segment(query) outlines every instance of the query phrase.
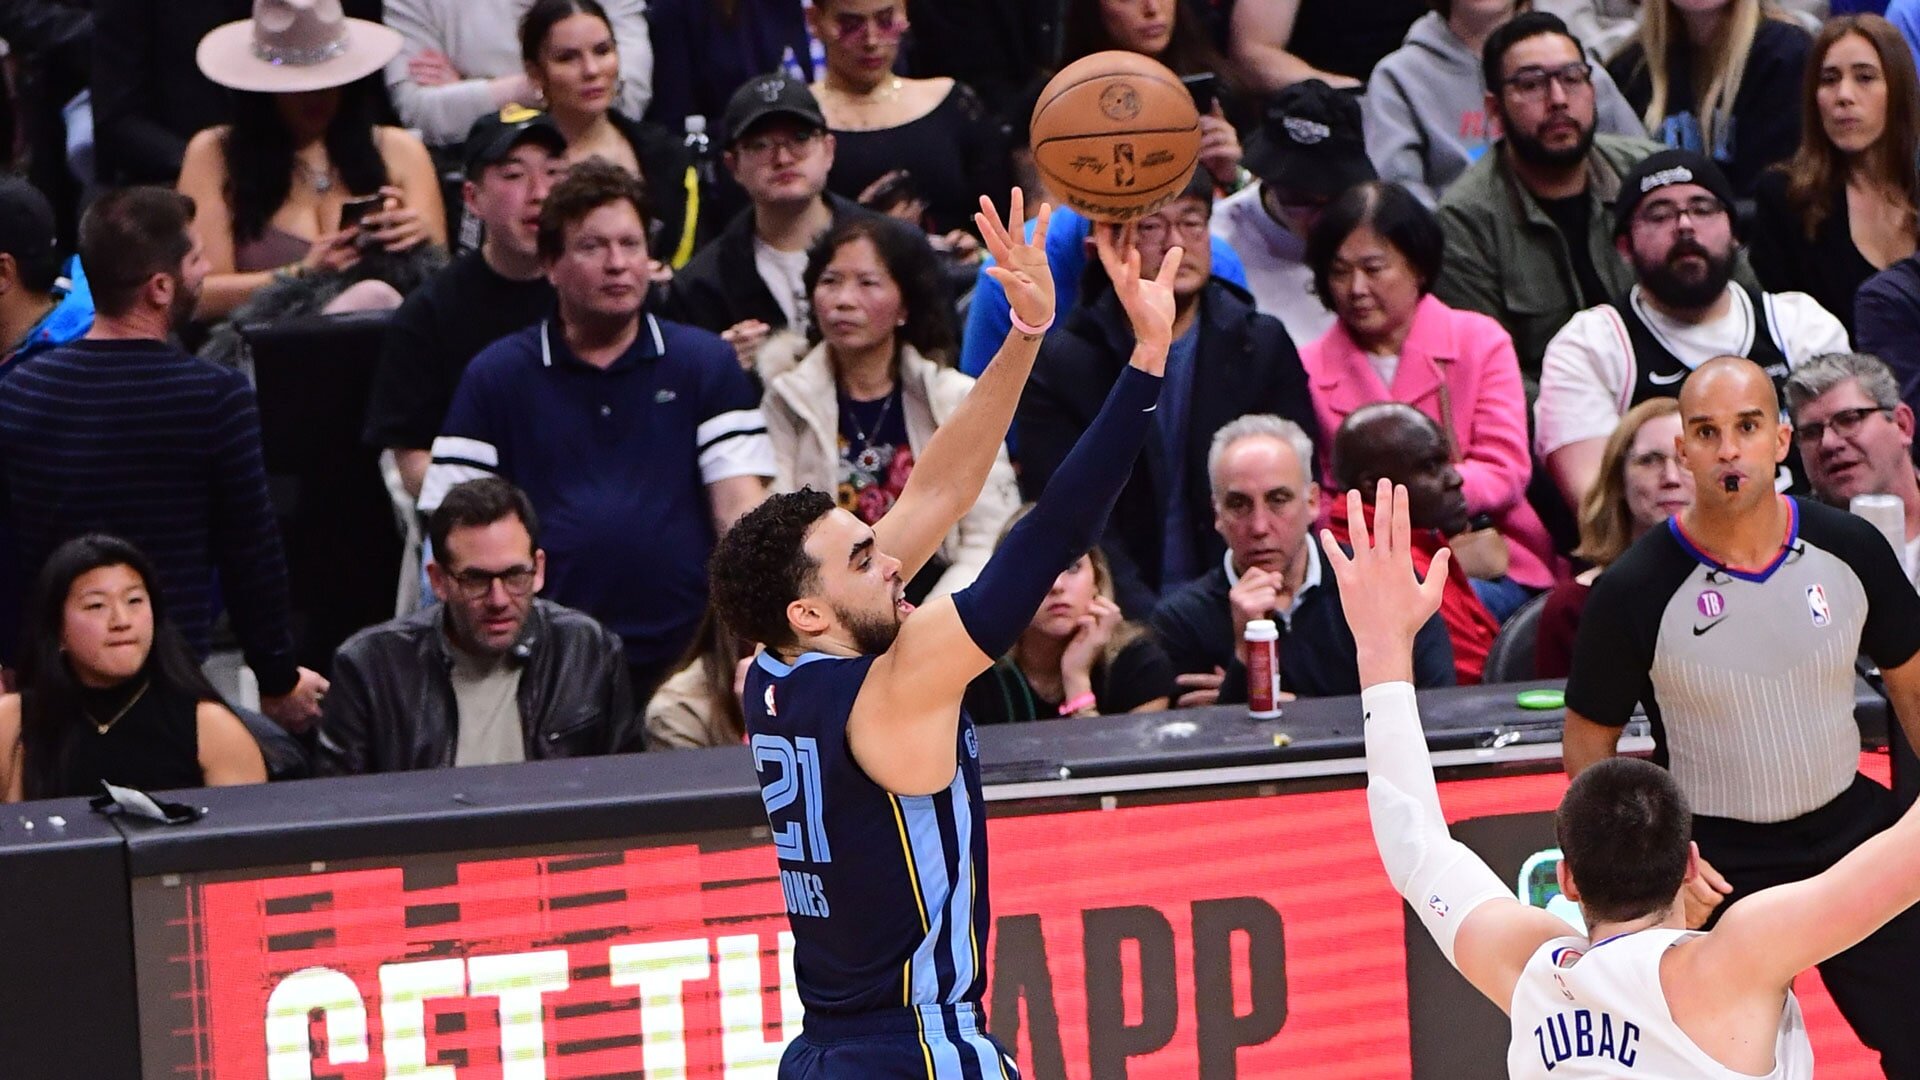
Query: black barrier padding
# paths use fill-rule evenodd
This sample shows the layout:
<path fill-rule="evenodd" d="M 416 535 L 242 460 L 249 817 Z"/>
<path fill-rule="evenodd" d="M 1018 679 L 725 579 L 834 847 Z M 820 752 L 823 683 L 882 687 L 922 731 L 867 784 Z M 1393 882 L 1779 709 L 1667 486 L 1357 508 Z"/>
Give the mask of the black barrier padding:
<path fill-rule="evenodd" d="M 11 1080 L 73 1080 L 77 1077 L 132 1078 L 140 1076 L 139 1029 L 127 871 L 122 838 L 110 823 L 89 811 L 85 800 L 69 799 L 9 806 L 0 815 L 0 898 L 4 898 L 5 917 L 0 919 L 0 985 L 6 988 L 0 1013 L 0 1074 Z"/>

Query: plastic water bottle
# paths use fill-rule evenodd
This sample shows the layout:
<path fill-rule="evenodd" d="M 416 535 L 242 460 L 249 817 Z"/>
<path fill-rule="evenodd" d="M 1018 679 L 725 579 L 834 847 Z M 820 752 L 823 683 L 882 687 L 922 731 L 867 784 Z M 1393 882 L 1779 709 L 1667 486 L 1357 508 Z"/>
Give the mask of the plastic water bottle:
<path fill-rule="evenodd" d="M 1896 556 L 1904 565 L 1907 552 L 1904 502 L 1900 497 L 1888 494 L 1857 494 L 1850 499 L 1849 510 L 1875 526 L 1889 542 Z M 1905 567 L 1910 574 L 1912 567 Z"/>
<path fill-rule="evenodd" d="M 1280 675 L 1278 659 L 1278 631 L 1276 623 L 1269 619 L 1258 619 L 1247 622 L 1244 634 L 1247 650 L 1246 668 L 1247 672 L 1249 716 L 1254 719 L 1273 719 L 1282 715 L 1280 704 Z"/>

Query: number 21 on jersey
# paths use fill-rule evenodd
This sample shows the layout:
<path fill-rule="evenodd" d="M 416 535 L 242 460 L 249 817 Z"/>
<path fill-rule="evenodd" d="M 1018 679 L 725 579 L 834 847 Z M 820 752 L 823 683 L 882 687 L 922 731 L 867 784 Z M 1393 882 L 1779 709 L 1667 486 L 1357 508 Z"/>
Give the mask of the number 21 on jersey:
<path fill-rule="evenodd" d="M 815 738 L 802 737 L 792 740 L 773 734 L 755 734 L 751 742 L 756 770 L 764 778 L 770 767 L 778 771 L 777 778 L 762 783 L 761 791 L 778 857 L 783 861 L 825 863 L 832 861 L 825 828 L 819 752 Z"/>

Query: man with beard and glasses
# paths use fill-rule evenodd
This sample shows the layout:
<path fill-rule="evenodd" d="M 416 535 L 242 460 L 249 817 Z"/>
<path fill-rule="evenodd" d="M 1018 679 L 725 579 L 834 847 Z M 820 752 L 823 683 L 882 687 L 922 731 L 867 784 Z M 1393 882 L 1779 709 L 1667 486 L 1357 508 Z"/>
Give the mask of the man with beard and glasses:
<path fill-rule="evenodd" d="M 0 505 L 6 508 L 19 550 L 7 573 L 29 575 L 61 542 L 83 533 L 104 532 L 127 538 L 153 558 L 171 618 L 201 660 L 209 653 L 216 581 L 247 662 L 258 678 L 263 710 L 290 730 L 302 730 L 317 717 L 327 681 L 295 663 L 289 621 L 287 579 L 279 531 L 269 502 L 254 395 L 243 374 L 181 352 L 169 340 L 191 317 L 209 266 L 193 224 L 194 202 L 167 188 L 135 187 L 109 192 L 93 203 L 80 223 L 79 252 L 93 288 L 96 318 L 86 337 L 21 362 L 0 387 Z"/>
<path fill-rule="evenodd" d="M 1732 218 L 1733 189 L 1716 164 L 1696 152 L 1669 149 L 1646 158 L 1626 176 L 1616 210 L 1615 244 L 1632 267 L 1636 281 L 1606 302 L 1576 314 L 1547 346 L 1535 410 L 1536 449 L 1567 504 L 1575 507 L 1595 481 L 1607 438 L 1625 410 L 1650 397 L 1676 396 L 1687 374 L 1715 357 L 1727 355 L 1751 358 L 1772 380 L 1779 396 L 1793 367 L 1825 353 L 1850 351 L 1843 324 L 1804 292 L 1766 293 L 1732 280 L 1738 249 Z M 1784 462 L 1774 485 L 1780 490 L 1807 491 L 1797 448 Z"/>
<path fill-rule="evenodd" d="M 1432 290 L 1448 306 L 1482 312 L 1498 320 L 1512 335 L 1523 374 L 1537 379 L 1546 342 L 1579 310 L 1606 301 L 1633 283 L 1628 268 L 1614 252 L 1608 228 L 1621 177 L 1634 163 L 1662 147 L 1647 138 L 1597 133 L 1593 69 L 1580 44 L 1557 16 L 1534 11 L 1519 15 L 1490 33 L 1481 53 L 1487 112 L 1504 134 L 1444 192 L 1436 209 L 1446 241 L 1446 263 Z"/>

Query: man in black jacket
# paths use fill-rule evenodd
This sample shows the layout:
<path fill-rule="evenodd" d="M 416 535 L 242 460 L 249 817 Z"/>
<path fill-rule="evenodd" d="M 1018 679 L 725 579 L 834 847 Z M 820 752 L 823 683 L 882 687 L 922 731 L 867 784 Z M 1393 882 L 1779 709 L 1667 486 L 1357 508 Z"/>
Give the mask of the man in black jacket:
<path fill-rule="evenodd" d="M 1165 596 L 1151 618 L 1151 627 L 1174 664 L 1183 692 L 1177 703 L 1182 707 L 1247 701 L 1246 671 L 1240 646 L 1248 621 L 1271 618 L 1281 630 L 1279 650 L 1283 692 L 1300 697 L 1351 695 L 1361 692 L 1354 639 L 1344 617 L 1337 584 L 1311 531 L 1319 513 L 1321 492 L 1308 470 L 1313 447 L 1300 426 L 1275 416 L 1255 414 L 1236 419 L 1215 433 L 1207 456 L 1216 528 L 1228 547 L 1227 554 L 1202 577 Z M 1414 682 L 1421 687 L 1455 685 L 1453 657 L 1445 625 L 1436 615 L 1415 636 L 1413 664 Z"/>
<path fill-rule="evenodd" d="M 1213 183 L 1202 169 L 1181 196 L 1137 224 L 1142 265 L 1157 265 L 1166 250 L 1179 243 L 1186 251 L 1175 283 L 1177 315 L 1156 428 L 1112 515 L 1101 545 L 1112 568 L 1117 599 L 1128 618 L 1145 619 L 1162 595 L 1199 576 L 1219 561 L 1225 547 L 1214 530 L 1206 456 L 1213 433 L 1233 418 L 1250 413 L 1270 413 L 1296 422 L 1316 444 L 1320 436 L 1307 378 L 1292 341 L 1278 320 L 1255 311 L 1246 293 L 1212 278 L 1208 229 Z M 1133 351 L 1132 335 L 1111 289 L 1104 282 L 1081 290 L 1081 301 L 1062 327 L 1047 338 L 1018 409 L 1018 442 L 1023 496 L 1034 499 L 1092 418 Z"/>
<path fill-rule="evenodd" d="M 787 328 L 804 331 L 808 322 L 808 301 L 802 281 L 809 249 L 839 218 L 865 212 L 849 201 L 824 191 L 833 160 L 835 143 L 816 100 L 804 83 L 785 73 L 772 73 L 749 81 L 735 92 L 724 115 L 725 165 L 752 202 L 733 218 L 720 235 L 677 273 L 661 314 L 722 335 L 750 369 L 755 352 L 772 331 Z"/>
<path fill-rule="evenodd" d="M 438 559 L 428 570 L 439 605 L 360 632 L 340 647 L 334 661 L 334 679 L 324 703 L 318 770 L 324 774 L 356 774 L 597 755 L 640 749 L 643 735 L 619 638 L 583 613 L 535 598 L 543 583 L 545 559 L 537 543 L 538 524 L 527 496 L 506 481 L 488 477 L 451 488 L 429 519 L 429 533 Z"/>

